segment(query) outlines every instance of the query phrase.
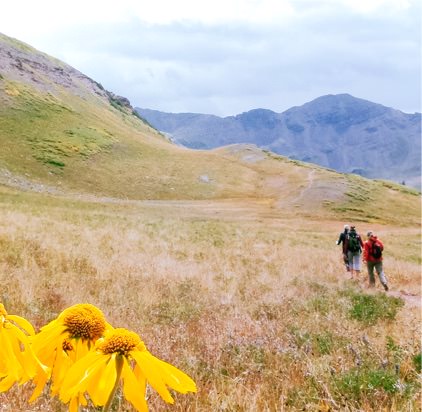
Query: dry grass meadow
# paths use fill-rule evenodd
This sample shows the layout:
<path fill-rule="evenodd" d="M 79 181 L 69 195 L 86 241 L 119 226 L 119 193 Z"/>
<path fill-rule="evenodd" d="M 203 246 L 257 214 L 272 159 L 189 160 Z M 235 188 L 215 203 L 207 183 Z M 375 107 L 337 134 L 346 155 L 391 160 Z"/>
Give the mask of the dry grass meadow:
<path fill-rule="evenodd" d="M 385 267 L 392 291 L 385 295 L 378 283 L 375 291 L 366 290 L 366 271 L 362 272 L 360 284 L 350 281 L 342 268 L 340 248 L 334 244 L 345 221 L 283 213 L 282 209 L 269 212 L 264 205 L 225 201 L 153 202 L 98 202 L 57 198 L 1 188 L 0 207 L 0 299 L 10 313 L 24 316 L 38 329 L 67 307 L 76 303 L 91 303 L 99 307 L 114 326 L 131 328 L 140 335 L 151 352 L 188 373 L 198 384 L 198 394 L 176 395 L 175 405 L 166 405 L 154 392 L 149 393 L 150 411 L 415 411 L 420 410 L 420 227 L 358 223 L 357 227 L 362 233 L 369 229 L 377 231 L 386 245 Z M 33 404 L 26 403 L 31 391 L 30 386 L 22 386 L 0 395 L 0 411 L 66 411 L 66 406 L 46 394 Z M 133 411 L 120 396 L 114 406 L 114 411 Z"/>
<path fill-rule="evenodd" d="M 211 151 L 189 150 L 169 143 L 166 138 L 107 95 L 101 85 L 69 67 L 13 39 L 0 34 L 0 48 L 5 48 L 0 87 L 0 299 L 9 313 L 26 317 L 37 329 L 53 319 L 64 309 L 76 303 L 90 303 L 99 307 L 113 326 L 130 328 L 140 335 L 151 352 L 191 375 L 198 385 L 198 394 L 175 395 L 176 403 L 168 406 L 153 392 L 149 393 L 150 411 L 206 412 L 357 411 L 420 411 L 421 335 L 421 251 L 420 192 L 389 182 L 373 181 L 296 161 L 247 145 L 233 145 Z M 345 223 L 355 223 L 362 234 L 371 229 L 378 233 L 386 245 L 385 268 L 392 290 L 386 294 L 381 288 L 367 290 L 365 269 L 359 283 L 350 282 L 343 268 L 340 248 L 334 244 Z M 27 404 L 32 388 L 25 384 L 0 395 L 0 412 L 67 411 L 67 407 L 45 393 L 34 404 Z M 126 412 L 133 410 L 120 395 L 113 406 L 113 411 Z M 94 412 L 92 406 L 80 412 Z"/>

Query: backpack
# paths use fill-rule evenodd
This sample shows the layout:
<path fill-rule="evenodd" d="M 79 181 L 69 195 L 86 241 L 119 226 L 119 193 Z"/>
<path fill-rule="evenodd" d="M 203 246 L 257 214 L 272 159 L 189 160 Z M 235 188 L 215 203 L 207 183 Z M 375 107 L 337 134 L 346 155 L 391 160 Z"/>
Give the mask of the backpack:
<path fill-rule="evenodd" d="M 356 232 L 350 232 L 348 236 L 348 250 L 352 252 L 352 253 L 356 253 L 360 251 L 360 244 Z"/>
<path fill-rule="evenodd" d="M 371 255 L 376 259 L 380 259 L 382 256 L 382 250 L 381 245 L 377 242 L 375 242 L 372 246 L 372 250 Z"/>

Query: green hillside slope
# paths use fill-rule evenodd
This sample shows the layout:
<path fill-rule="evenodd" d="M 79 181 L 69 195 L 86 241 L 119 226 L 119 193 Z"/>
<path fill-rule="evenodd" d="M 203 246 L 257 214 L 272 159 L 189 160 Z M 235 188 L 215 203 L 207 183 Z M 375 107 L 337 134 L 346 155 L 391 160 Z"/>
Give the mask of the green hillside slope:
<path fill-rule="evenodd" d="M 252 199 L 268 207 L 270 213 L 304 213 L 310 215 L 319 213 L 362 220 L 384 220 L 407 224 L 418 220 L 420 213 L 419 197 L 417 192 L 401 187 L 336 173 L 330 170 L 293 161 L 249 146 L 239 145 L 211 151 L 195 151 L 176 146 L 138 117 L 127 100 L 107 91 L 98 83 L 62 62 L 38 51 L 23 43 L 0 34 L 0 182 L 8 186 L 60 194 L 73 194 L 136 200 L 155 199 L 161 200 L 214 199 Z"/>
<path fill-rule="evenodd" d="M 228 189 L 232 195 L 249 193 L 256 178 L 255 173 L 241 166 L 233 166 L 232 162 L 218 157 L 211 153 L 198 154 L 175 146 L 133 114 L 132 107 L 124 105 L 95 82 L 68 66 L 4 36 L 0 36 L 2 63 L 0 74 L 0 144 L 3 148 L 0 154 L 1 166 L 14 174 L 26 176 L 30 179 L 67 190 L 133 198 L 176 198 L 181 197 L 196 198 L 224 196 Z M 219 184 L 204 184 L 201 180 L 203 174 Z"/>

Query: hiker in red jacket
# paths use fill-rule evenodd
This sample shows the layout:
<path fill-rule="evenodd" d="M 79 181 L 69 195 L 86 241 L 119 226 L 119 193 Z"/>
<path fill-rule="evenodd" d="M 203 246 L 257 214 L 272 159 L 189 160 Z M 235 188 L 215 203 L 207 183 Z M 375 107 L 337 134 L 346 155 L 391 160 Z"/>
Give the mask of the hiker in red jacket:
<path fill-rule="evenodd" d="M 385 292 L 389 290 L 386 277 L 383 271 L 382 254 L 384 248 L 383 244 L 371 230 L 367 234 L 367 241 L 365 241 L 364 246 L 363 260 L 367 265 L 369 280 L 369 287 L 375 287 L 374 267 L 378 275 L 379 279 L 385 290 Z"/>

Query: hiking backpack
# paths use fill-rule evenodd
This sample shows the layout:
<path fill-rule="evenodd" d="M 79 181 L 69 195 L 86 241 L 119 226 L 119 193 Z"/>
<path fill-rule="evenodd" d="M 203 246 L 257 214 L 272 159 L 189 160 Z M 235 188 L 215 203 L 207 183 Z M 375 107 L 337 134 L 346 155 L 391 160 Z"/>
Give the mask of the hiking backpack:
<path fill-rule="evenodd" d="M 352 252 L 352 253 L 356 253 L 360 251 L 360 246 L 357 234 L 356 232 L 349 232 L 348 239 L 348 250 Z"/>
<path fill-rule="evenodd" d="M 382 249 L 381 245 L 377 242 L 375 242 L 372 246 L 372 256 L 376 259 L 380 259 L 382 256 Z"/>

